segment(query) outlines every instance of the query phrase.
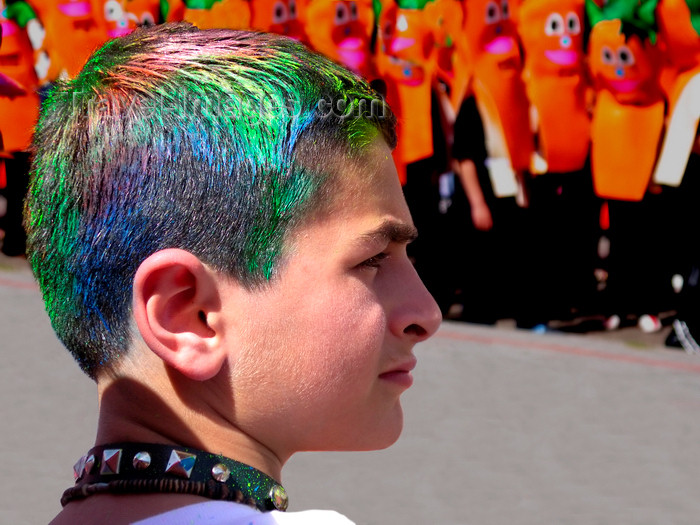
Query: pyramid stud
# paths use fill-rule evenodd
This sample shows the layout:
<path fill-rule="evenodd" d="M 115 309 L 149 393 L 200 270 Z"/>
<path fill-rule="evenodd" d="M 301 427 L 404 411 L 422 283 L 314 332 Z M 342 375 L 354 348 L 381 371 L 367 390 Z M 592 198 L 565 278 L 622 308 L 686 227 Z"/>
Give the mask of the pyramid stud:
<path fill-rule="evenodd" d="M 180 476 L 180 477 L 189 478 L 192 472 L 196 459 L 196 455 L 182 451 L 174 450 L 171 453 L 165 472 L 168 473 Z"/>
<path fill-rule="evenodd" d="M 73 468 L 74 473 L 74 477 L 76 481 L 80 479 L 84 475 L 85 471 L 85 467 L 87 456 L 82 456 L 76 463 Z"/>
<path fill-rule="evenodd" d="M 229 478 L 231 473 L 229 468 L 225 465 L 221 463 L 215 465 L 212 469 L 211 473 L 213 478 L 217 481 L 222 482 L 226 482 Z"/>
<path fill-rule="evenodd" d="M 111 474 L 119 474 L 121 457 L 122 455 L 122 449 L 105 449 L 103 451 L 102 464 L 101 462 L 100 474 L 104 475 Z"/>
<path fill-rule="evenodd" d="M 269 496 L 275 508 L 280 511 L 285 511 L 288 506 L 288 497 L 285 489 L 280 485 L 274 485 L 270 490 Z"/>
<path fill-rule="evenodd" d="M 150 466 L 151 462 L 151 457 L 149 453 L 145 451 L 143 451 L 135 454 L 132 462 L 134 467 L 138 470 L 145 470 Z"/>
<path fill-rule="evenodd" d="M 85 475 L 90 475 L 95 465 L 96 460 L 94 455 L 92 454 L 91 454 L 86 458 L 84 466 L 84 471 L 83 471 Z"/>

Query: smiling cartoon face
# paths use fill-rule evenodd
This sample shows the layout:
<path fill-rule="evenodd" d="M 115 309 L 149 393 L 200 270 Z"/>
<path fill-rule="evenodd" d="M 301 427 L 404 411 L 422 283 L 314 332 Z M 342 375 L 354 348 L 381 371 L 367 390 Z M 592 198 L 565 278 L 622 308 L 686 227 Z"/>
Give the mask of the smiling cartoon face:
<path fill-rule="evenodd" d="M 565 74 L 579 71 L 583 65 L 583 39 L 582 24 L 584 8 L 584 2 L 579 0 L 530 0 L 524 2 L 519 12 L 519 31 L 526 53 L 529 68 L 538 73 Z"/>
<path fill-rule="evenodd" d="M 464 2 L 457 0 L 435 0 L 425 5 L 425 11 L 430 21 L 430 26 L 433 32 L 436 49 L 436 58 L 438 70 L 441 77 L 450 79 L 454 77 L 455 55 L 457 48 L 457 42 L 460 37 L 464 21 Z"/>
<path fill-rule="evenodd" d="M 131 13 L 127 12 L 123 1 L 115 0 L 108 0 L 104 2 L 103 12 L 107 27 L 107 33 L 110 38 L 114 38 L 126 35 L 135 29 L 138 25 L 139 19 Z"/>
<path fill-rule="evenodd" d="M 515 67 L 520 67 L 520 60 L 516 29 L 512 20 L 509 0 L 467 0 L 466 5 L 466 19 L 465 30 L 470 53 L 474 62 L 487 57 L 494 58 L 504 65 L 511 64 Z"/>
<path fill-rule="evenodd" d="M 658 78 L 662 58 L 660 50 L 646 39 L 642 41 L 638 35 L 634 34 L 626 38 L 622 31 L 622 24 L 620 20 L 607 20 L 596 23 L 591 32 L 589 51 L 589 59 L 591 70 L 598 89 L 608 89 L 619 103 L 626 104 L 632 103 L 643 104 L 660 97 Z"/>
<path fill-rule="evenodd" d="M 303 26 L 299 18 L 299 5 L 297 0 L 256 0 L 251 3 L 251 27 L 258 30 L 285 35 L 298 40 L 304 41 L 306 37 Z"/>
<path fill-rule="evenodd" d="M 407 86 L 417 86 L 425 82 L 428 75 L 426 67 L 431 59 L 435 47 L 433 35 L 430 31 L 423 11 L 416 9 L 401 9 L 392 2 L 387 8 L 383 9 L 380 18 L 380 49 L 383 56 L 382 62 L 387 76 L 400 83 Z"/>
<path fill-rule="evenodd" d="M 341 63 L 353 71 L 363 74 L 369 65 L 369 37 L 371 30 L 372 11 L 370 3 L 364 1 L 346 0 L 311 0 L 307 7 L 307 23 L 305 29 L 312 47 L 317 51 Z"/>

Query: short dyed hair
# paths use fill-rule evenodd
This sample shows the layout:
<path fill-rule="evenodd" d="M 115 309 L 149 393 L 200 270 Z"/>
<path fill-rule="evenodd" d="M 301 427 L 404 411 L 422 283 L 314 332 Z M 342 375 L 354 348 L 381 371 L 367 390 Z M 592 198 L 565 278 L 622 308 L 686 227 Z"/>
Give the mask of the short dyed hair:
<path fill-rule="evenodd" d="M 359 158 L 375 137 L 383 137 L 392 149 L 396 144 L 395 118 L 382 99 L 359 77 L 288 38 L 246 31 L 200 30 L 188 24 L 164 24 L 112 40 L 94 53 L 76 79 L 59 84 L 45 101 L 36 130 L 30 187 L 25 206 L 25 224 L 28 234 L 28 255 L 55 332 L 90 377 L 125 353 L 131 344 L 131 297 L 134 274 L 143 260 L 157 251 L 175 247 L 189 251 L 205 263 L 249 286 L 263 285 L 275 276 L 288 233 L 331 198 L 334 178 L 330 168 L 339 159 Z"/>

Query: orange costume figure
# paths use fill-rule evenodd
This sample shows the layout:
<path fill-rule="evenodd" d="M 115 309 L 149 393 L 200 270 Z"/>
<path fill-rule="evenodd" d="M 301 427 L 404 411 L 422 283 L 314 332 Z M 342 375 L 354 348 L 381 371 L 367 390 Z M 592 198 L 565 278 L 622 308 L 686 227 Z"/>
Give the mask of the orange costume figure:
<path fill-rule="evenodd" d="M 374 72 L 369 42 L 372 30 L 373 16 L 372 5 L 369 0 L 309 0 L 306 4 L 305 25 L 305 30 L 310 46 L 318 52 L 344 65 L 348 68 L 366 78 L 374 77 Z"/>
<path fill-rule="evenodd" d="M 700 4 L 695 0 L 661 0 L 657 8 L 657 19 L 659 24 L 661 40 L 667 47 L 667 55 L 671 62 L 666 89 L 669 103 L 667 127 L 663 145 L 653 178 L 655 182 L 672 186 L 679 186 L 682 180 L 691 150 L 694 144 L 700 118 L 700 26 L 698 22 L 700 15 Z"/>
<path fill-rule="evenodd" d="M 45 46 L 51 61 L 48 73 L 48 80 L 54 80 L 60 77 L 72 77 L 78 73 L 92 52 L 109 38 L 107 25 L 105 17 L 105 2 L 101 0 L 35 0 L 32 4 L 35 8 L 46 29 Z"/>
<path fill-rule="evenodd" d="M 662 52 L 656 44 L 652 26 L 643 26 L 642 19 L 635 18 L 632 22 L 615 18 L 606 20 L 607 10 L 589 2 L 588 9 L 592 24 L 589 47 L 589 62 L 597 94 L 592 123 L 592 167 L 595 192 L 602 198 L 635 201 L 642 200 L 649 184 L 656 162 L 658 149 L 664 126 L 665 102 L 659 81 L 662 62 Z M 650 10 L 657 0 L 645 1 L 629 0 L 635 7 L 631 14 L 638 13 L 637 6 L 641 5 Z M 610 3 L 611 8 L 617 8 L 616 3 Z"/>
<path fill-rule="evenodd" d="M 187 21 L 202 29 L 220 28 L 235 29 L 249 29 L 251 20 L 251 16 L 249 3 L 245 0 L 162 0 L 161 4 L 164 18 L 166 22 Z"/>
<path fill-rule="evenodd" d="M 151 26 L 160 23 L 161 17 L 160 0 L 125 0 L 124 5 L 125 11 L 135 18 L 137 25 L 142 26 Z"/>
<path fill-rule="evenodd" d="M 399 140 L 394 156 L 402 183 L 406 183 L 406 165 L 433 156 L 433 142 L 431 108 L 431 96 L 432 80 L 435 73 L 435 51 L 434 38 L 423 10 L 426 1 L 396 3 L 392 0 L 387 0 L 381 11 L 379 18 L 379 44 L 377 54 L 377 67 L 380 75 L 387 85 L 387 100 L 397 115 L 399 122 L 398 126 Z"/>
<path fill-rule="evenodd" d="M 590 142 L 590 116 L 586 106 L 587 90 L 583 33 L 584 0 L 526 0 L 519 9 L 519 32 L 525 52 L 525 64 L 524 75 L 528 97 L 536 113 L 536 128 L 539 140 L 539 158 L 545 162 L 533 166 L 533 174 L 549 172 L 563 173 L 577 171 L 583 168 L 588 157 Z"/>
<path fill-rule="evenodd" d="M 250 5 L 251 13 L 251 28 L 257 30 L 285 35 L 303 42 L 307 42 L 307 38 L 301 18 L 300 10 L 302 7 L 301 3 L 296 0 L 252 0 Z"/>
<path fill-rule="evenodd" d="M 434 0 L 426 4 L 425 10 L 430 20 L 436 47 L 436 71 L 437 79 L 447 87 L 449 98 L 453 111 L 457 112 L 468 88 L 469 75 L 463 29 L 464 21 L 464 0 Z"/>
<path fill-rule="evenodd" d="M 103 8 L 103 15 L 108 38 L 114 38 L 126 35 L 135 29 L 139 24 L 139 20 L 137 16 L 126 9 L 126 0 L 105 0 Z"/>
<path fill-rule="evenodd" d="M 529 169 L 534 150 L 534 140 L 529 123 L 529 103 L 522 77 L 522 62 L 516 28 L 510 17 L 510 4 L 508 0 L 467 0 L 466 5 L 466 16 L 465 31 L 469 55 L 469 62 L 473 70 L 472 85 L 484 126 L 488 156 L 487 164 L 495 194 L 501 197 L 517 195 L 518 191 L 519 176 Z"/>
<path fill-rule="evenodd" d="M 7 17 L 7 10 L 0 0 L 0 22 L 2 29 L 2 45 L 0 49 L 0 92 L 3 96 L 0 100 L 0 130 L 4 144 L 3 151 L 8 152 L 24 151 L 28 149 L 35 124 L 38 117 L 39 103 L 37 92 L 39 84 L 34 67 L 34 51 L 26 30 L 26 18 L 11 19 Z"/>

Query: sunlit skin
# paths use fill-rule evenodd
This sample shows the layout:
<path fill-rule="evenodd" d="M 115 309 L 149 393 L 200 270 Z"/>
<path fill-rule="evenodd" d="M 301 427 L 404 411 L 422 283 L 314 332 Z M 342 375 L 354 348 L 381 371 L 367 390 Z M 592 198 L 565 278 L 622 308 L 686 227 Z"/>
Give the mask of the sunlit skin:
<path fill-rule="evenodd" d="M 266 287 L 251 289 L 208 269 L 180 250 L 161 251 L 143 262 L 134 281 L 134 317 L 142 339 L 118 366 L 117 380 L 104 373 L 97 379 L 101 402 L 98 444 L 124 439 L 162 442 L 195 441 L 199 447 L 233 457 L 280 479 L 282 466 L 294 452 L 309 450 L 367 450 L 387 447 L 399 437 L 403 421 L 400 396 L 412 383 L 411 371 L 417 363 L 412 347 L 435 333 L 441 320 L 440 310 L 418 277 L 405 249 L 416 233 L 400 187 L 388 147 L 379 138 L 356 166 L 339 163 L 338 179 L 342 183 L 330 207 L 303 225 L 289 239 L 281 268 Z M 134 403 L 133 392 L 120 390 L 126 377 L 151 386 L 161 394 L 158 399 Z M 165 414 L 179 414 L 183 421 L 174 421 Z M 193 352 L 200 345 L 208 349 L 205 353 Z"/>

